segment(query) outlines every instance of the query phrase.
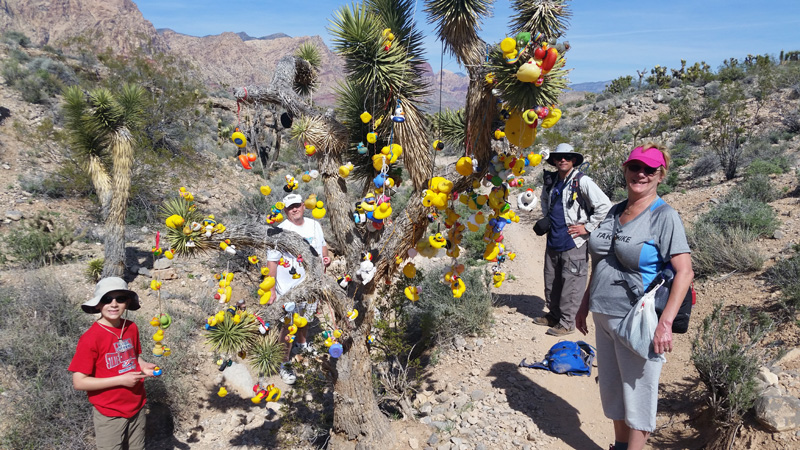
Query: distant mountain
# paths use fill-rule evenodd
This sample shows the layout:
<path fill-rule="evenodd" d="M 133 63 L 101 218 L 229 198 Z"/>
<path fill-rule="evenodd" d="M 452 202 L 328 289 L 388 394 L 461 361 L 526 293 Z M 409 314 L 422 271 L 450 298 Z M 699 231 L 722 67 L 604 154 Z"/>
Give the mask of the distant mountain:
<path fill-rule="evenodd" d="M 285 38 L 285 37 L 289 38 L 292 37 L 284 33 L 274 33 L 266 36 L 260 37 L 253 37 L 244 32 L 235 33 L 244 41 L 255 40 L 270 40 L 280 38 Z"/>
<path fill-rule="evenodd" d="M 607 81 L 589 82 L 571 84 L 573 85 L 568 86 L 575 91 L 588 92 L 596 93 L 600 93 L 604 90 L 607 85 L 611 83 L 611 80 Z"/>

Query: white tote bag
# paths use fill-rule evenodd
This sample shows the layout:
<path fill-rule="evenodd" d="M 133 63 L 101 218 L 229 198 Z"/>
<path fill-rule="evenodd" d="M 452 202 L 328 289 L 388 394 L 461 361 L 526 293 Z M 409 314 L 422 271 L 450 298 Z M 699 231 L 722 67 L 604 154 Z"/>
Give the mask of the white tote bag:
<path fill-rule="evenodd" d="M 631 309 L 617 327 L 616 332 L 627 347 L 635 353 L 646 359 L 658 359 L 665 360 L 662 354 L 656 354 L 653 350 L 653 341 L 654 335 L 658 322 L 658 318 L 655 309 L 655 292 L 663 286 L 663 282 L 644 295 L 633 305 Z"/>

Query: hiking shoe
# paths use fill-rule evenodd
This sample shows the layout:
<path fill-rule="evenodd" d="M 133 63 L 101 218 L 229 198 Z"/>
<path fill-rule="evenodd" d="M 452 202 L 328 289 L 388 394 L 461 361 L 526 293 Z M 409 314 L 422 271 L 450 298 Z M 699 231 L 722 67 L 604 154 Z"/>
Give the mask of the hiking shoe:
<path fill-rule="evenodd" d="M 556 326 L 558 322 L 551 316 L 549 315 L 544 315 L 546 316 L 538 317 L 534 318 L 533 321 L 534 324 L 542 326 L 552 327 Z"/>
<path fill-rule="evenodd" d="M 282 380 L 288 385 L 294 384 L 296 380 L 296 376 L 290 365 L 287 363 L 283 363 L 280 368 L 279 372 Z"/>
<path fill-rule="evenodd" d="M 562 324 L 557 324 L 546 331 L 546 335 L 557 336 L 562 336 L 574 333 L 575 329 L 568 329 L 561 325 Z"/>

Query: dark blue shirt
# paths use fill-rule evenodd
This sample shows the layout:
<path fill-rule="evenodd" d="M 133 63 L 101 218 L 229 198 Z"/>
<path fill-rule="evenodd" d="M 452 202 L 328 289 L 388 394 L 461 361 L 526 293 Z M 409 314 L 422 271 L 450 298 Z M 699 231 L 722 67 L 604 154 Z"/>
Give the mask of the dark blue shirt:
<path fill-rule="evenodd" d="M 562 193 L 566 186 L 565 180 L 559 180 L 555 185 L 550 192 L 550 203 L 551 207 L 549 215 L 550 221 L 550 229 L 547 240 L 547 246 L 557 252 L 563 252 L 571 249 L 575 247 L 575 243 L 573 239 L 569 234 L 565 218 L 562 200 Z"/>

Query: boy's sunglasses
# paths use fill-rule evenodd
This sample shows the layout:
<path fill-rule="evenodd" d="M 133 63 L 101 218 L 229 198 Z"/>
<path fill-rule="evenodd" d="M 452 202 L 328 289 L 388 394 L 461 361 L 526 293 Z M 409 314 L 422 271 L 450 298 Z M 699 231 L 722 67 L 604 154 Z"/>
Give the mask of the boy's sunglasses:
<path fill-rule="evenodd" d="M 643 170 L 646 175 L 650 176 L 654 175 L 659 168 L 657 167 L 655 168 L 644 165 L 636 164 L 628 164 L 626 167 L 633 172 L 638 172 Z"/>
<path fill-rule="evenodd" d="M 102 297 L 99 303 L 102 304 L 109 304 L 114 300 L 121 304 L 122 303 L 127 303 L 130 299 L 130 297 L 126 296 L 120 296 L 116 297 Z"/>

